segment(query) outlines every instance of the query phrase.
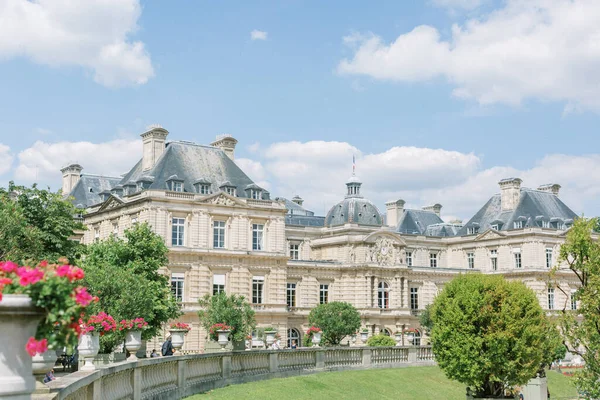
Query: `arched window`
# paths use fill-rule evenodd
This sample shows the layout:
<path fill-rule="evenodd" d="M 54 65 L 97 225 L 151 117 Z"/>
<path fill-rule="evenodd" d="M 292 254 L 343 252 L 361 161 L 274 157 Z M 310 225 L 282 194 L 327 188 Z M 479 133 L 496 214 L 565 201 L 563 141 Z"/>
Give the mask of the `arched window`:
<path fill-rule="evenodd" d="M 390 330 L 386 328 L 382 328 L 381 330 L 381 334 L 382 334 L 386 336 L 391 336 L 391 332 Z"/>
<path fill-rule="evenodd" d="M 421 344 L 421 335 L 420 331 L 417 330 L 414 334 L 414 339 L 412 344 L 415 346 L 420 346 Z"/>
<path fill-rule="evenodd" d="M 378 285 L 378 307 L 382 309 L 388 309 L 389 307 L 389 285 L 385 282 L 380 282 Z"/>
<path fill-rule="evenodd" d="M 299 330 L 292 328 L 287 330 L 287 348 L 291 348 L 292 347 L 292 343 L 294 340 L 298 348 L 301 346 Z"/>

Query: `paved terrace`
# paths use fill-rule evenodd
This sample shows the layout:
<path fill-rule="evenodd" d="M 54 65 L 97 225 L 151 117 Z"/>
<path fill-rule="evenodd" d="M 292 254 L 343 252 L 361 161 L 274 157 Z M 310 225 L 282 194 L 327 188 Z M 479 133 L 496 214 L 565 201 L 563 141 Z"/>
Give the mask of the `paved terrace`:
<path fill-rule="evenodd" d="M 91 372 L 78 371 L 50 383 L 51 393 L 44 395 L 33 395 L 33 399 L 81 400 L 152 399 L 180 399 L 224 386 L 266 379 L 294 376 L 329 371 L 336 371 L 356 369 L 393 368 L 427 365 L 434 365 L 433 354 L 429 345 L 417 347 L 361 347 L 339 348 L 313 348 L 290 350 L 259 350 L 187 355 L 144 359 L 136 361 L 119 363 Z"/>

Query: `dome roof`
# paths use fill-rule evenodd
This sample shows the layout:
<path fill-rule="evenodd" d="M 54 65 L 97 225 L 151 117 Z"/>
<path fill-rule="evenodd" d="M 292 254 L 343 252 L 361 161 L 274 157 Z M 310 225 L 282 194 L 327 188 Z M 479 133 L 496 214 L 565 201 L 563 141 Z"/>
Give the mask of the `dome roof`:
<path fill-rule="evenodd" d="M 332 226 L 343 225 L 347 223 L 352 223 L 362 225 L 381 226 L 383 221 L 382 217 L 376 206 L 368 200 L 361 197 L 346 197 L 345 199 L 334 206 L 329 211 L 325 219 L 325 226 Z"/>

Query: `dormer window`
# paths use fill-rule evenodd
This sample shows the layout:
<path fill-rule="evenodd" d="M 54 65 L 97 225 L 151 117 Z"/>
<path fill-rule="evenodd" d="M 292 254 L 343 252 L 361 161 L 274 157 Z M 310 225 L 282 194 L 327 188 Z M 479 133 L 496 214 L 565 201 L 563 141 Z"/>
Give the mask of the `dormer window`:
<path fill-rule="evenodd" d="M 196 180 L 193 185 L 195 189 L 196 193 L 203 195 L 207 195 L 211 193 L 211 183 L 209 180 L 201 178 L 201 179 Z"/>
<path fill-rule="evenodd" d="M 491 229 L 495 230 L 499 230 L 499 226 L 497 224 L 493 224 L 492 226 L 491 224 Z"/>
<path fill-rule="evenodd" d="M 227 187 L 225 188 L 224 188 L 226 193 L 232 196 L 236 196 L 236 188 L 232 187 Z"/>
<path fill-rule="evenodd" d="M 219 188 L 224 192 L 232 196 L 236 196 L 237 195 L 236 186 L 235 186 L 228 181 L 222 183 Z"/>
<path fill-rule="evenodd" d="M 261 200 L 263 197 L 263 189 L 261 188 L 257 185 L 253 183 L 246 186 L 245 191 L 248 198 L 257 200 Z"/>
<path fill-rule="evenodd" d="M 201 194 L 206 195 L 210 193 L 210 185 L 204 184 L 200 184 L 198 190 L 199 194 Z"/>
<path fill-rule="evenodd" d="M 478 231 L 478 227 L 474 227 L 475 226 L 471 227 L 467 227 L 467 234 L 470 235 L 476 234 Z"/>
<path fill-rule="evenodd" d="M 250 197 L 251 199 L 255 199 L 257 200 L 261 199 L 262 195 L 262 191 L 261 190 L 251 189 L 250 192 Z"/>
<path fill-rule="evenodd" d="M 145 190 L 150 188 L 150 187 L 153 182 L 153 177 L 147 176 L 141 176 L 137 181 L 137 186 L 139 191 Z"/>
<path fill-rule="evenodd" d="M 124 194 L 125 196 L 134 194 L 136 192 L 137 186 L 135 182 L 131 182 L 131 181 L 124 185 Z"/>
<path fill-rule="evenodd" d="M 514 229 L 522 229 L 523 227 L 523 221 L 514 221 Z"/>
<path fill-rule="evenodd" d="M 184 190 L 184 184 L 183 180 L 178 178 L 177 175 L 173 175 L 168 178 L 166 182 L 167 184 L 167 189 L 176 192 L 183 192 Z"/>

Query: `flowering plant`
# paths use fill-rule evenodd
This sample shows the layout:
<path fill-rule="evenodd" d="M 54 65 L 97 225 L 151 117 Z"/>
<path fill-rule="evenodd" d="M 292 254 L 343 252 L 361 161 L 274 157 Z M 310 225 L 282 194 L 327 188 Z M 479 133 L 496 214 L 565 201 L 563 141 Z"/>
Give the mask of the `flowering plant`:
<path fill-rule="evenodd" d="M 368 333 L 369 331 L 369 329 L 365 327 L 361 329 L 361 332 L 364 333 Z"/>
<path fill-rule="evenodd" d="M 170 324 L 169 329 L 176 330 L 182 330 L 189 331 L 191 330 L 191 326 L 188 324 L 181 322 L 178 322 Z"/>
<path fill-rule="evenodd" d="M 34 306 L 44 310 L 45 314 L 42 320 L 38 325 L 35 337 L 30 337 L 25 348 L 30 355 L 44 352 L 50 348 L 54 349 L 76 345 L 79 332 L 77 320 L 82 311 L 93 301 L 98 301 L 97 297 L 90 295 L 85 287 L 80 286 L 79 282 L 84 278 L 84 271 L 77 267 L 66 264 L 66 260 L 61 260 L 64 264 L 50 264 L 45 260 L 34 266 L 21 266 L 11 261 L 0 262 L 0 302 L 3 295 L 12 294 L 21 294 L 29 296 L 32 300 Z"/>
<path fill-rule="evenodd" d="M 99 333 L 101 336 L 107 333 L 116 331 L 117 326 L 116 322 L 113 317 L 109 315 L 104 312 L 99 312 L 98 314 L 90 316 L 85 322 L 82 318 L 79 319 L 80 331 L 82 334 L 91 333 Z"/>
<path fill-rule="evenodd" d="M 313 335 L 315 333 L 319 333 L 323 331 L 319 328 L 314 326 L 312 326 L 307 330 L 306 334 L 309 335 Z"/>
<path fill-rule="evenodd" d="M 231 327 L 223 323 L 219 323 L 212 325 L 209 330 L 209 335 L 211 340 L 217 340 L 218 338 L 218 332 L 216 331 L 231 331 Z"/>
<path fill-rule="evenodd" d="M 267 332 L 273 332 L 277 330 L 273 327 L 266 327 L 262 329 L 264 330 L 262 331 Z"/>
<path fill-rule="evenodd" d="M 145 330 L 149 328 L 148 323 L 144 320 L 145 319 L 140 317 L 134 319 L 126 320 L 124 319 L 119 322 L 118 327 L 119 331 L 126 330 Z"/>
<path fill-rule="evenodd" d="M 408 328 L 403 331 L 405 333 L 417 333 L 418 331 L 417 329 L 413 328 Z"/>

